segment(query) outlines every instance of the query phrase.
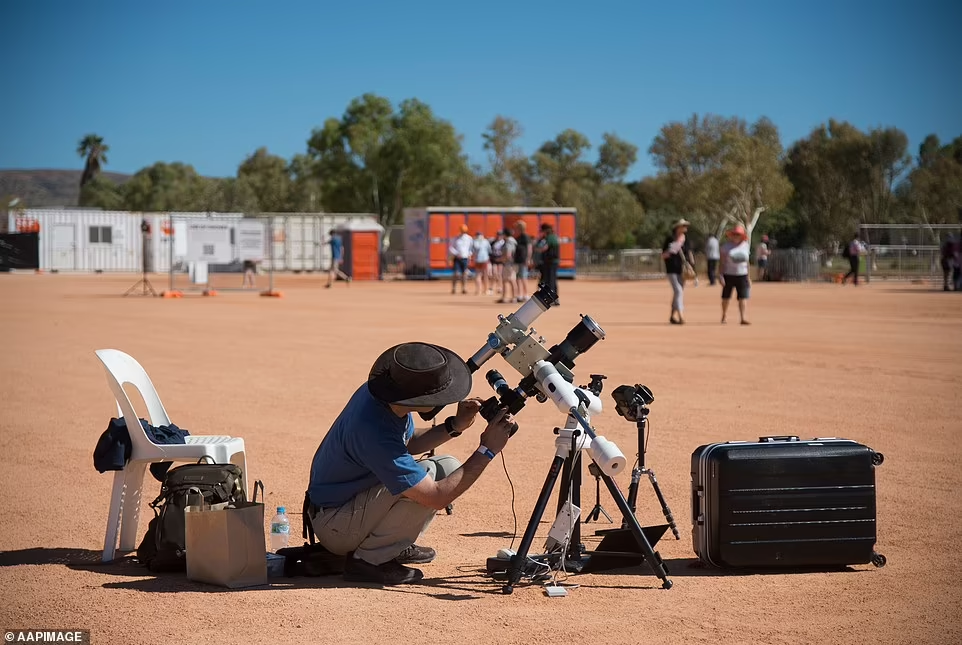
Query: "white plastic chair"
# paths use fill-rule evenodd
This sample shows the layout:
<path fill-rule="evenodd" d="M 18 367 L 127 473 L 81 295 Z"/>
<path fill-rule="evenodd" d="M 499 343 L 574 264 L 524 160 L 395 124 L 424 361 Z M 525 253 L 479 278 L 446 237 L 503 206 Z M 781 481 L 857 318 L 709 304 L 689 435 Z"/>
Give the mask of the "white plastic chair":
<path fill-rule="evenodd" d="M 247 465 L 244 441 L 239 437 L 190 435 L 185 438 L 186 444 L 156 444 L 150 441 L 123 387 L 127 383 L 137 388 L 144 400 L 150 424 L 156 427 L 170 424 L 170 419 L 150 379 L 140 364 L 130 356 L 116 349 L 102 349 L 95 352 L 104 366 L 110 388 L 116 400 L 119 414 L 124 418 L 132 444 L 131 456 L 124 469 L 115 472 L 107 524 L 103 554 L 104 563 L 113 560 L 117 546 L 118 528 L 120 524 L 120 551 L 135 551 L 142 497 L 144 477 L 149 464 L 157 462 L 194 462 L 207 455 L 220 464 L 233 463 L 242 469 L 242 483 L 245 494 L 249 495 Z"/>

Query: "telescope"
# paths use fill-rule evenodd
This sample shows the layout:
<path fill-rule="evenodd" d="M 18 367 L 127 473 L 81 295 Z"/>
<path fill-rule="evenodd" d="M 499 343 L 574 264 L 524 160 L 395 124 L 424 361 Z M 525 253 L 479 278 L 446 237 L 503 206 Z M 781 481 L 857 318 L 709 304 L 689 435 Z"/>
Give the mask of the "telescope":
<path fill-rule="evenodd" d="M 545 340 L 531 325 L 539 316 L 557 303 L 557 294 L 549 287 L 543 285 L 518 310 L 507 316 L 499 315 L 497 328 L 489 334 L 485 344 L 466 361 L 470 371 L 475 373 L 494 356 L 500 354 L 522 377 L 518 387 L 512 388 L 502 374 L 496 370 L 490 370 L 485 378 L 495 392 L 495 396 L 483 403 L 481 411 L 482 417 L 490 421 L 501 407 L 514 414 L 523 408 L 528 398 L 535 397 L 538 402 L 544 403 L 550 398 L 563 414 L 580 404 L 575 392 L 573 371 L 575 359 L 605 337 L 605 332 L 590 316 L 582 315 L 580 320 L 559 343 L 547 349 Z M 601 412 L 601 403 L 596 394 L 581 388 L 592 399 L 587 410 L 594 413 Z M 433 419 L 444 406 L 420 415 L 425 420 Z M 511 432 L 518 430 L 516 423 Z"/>

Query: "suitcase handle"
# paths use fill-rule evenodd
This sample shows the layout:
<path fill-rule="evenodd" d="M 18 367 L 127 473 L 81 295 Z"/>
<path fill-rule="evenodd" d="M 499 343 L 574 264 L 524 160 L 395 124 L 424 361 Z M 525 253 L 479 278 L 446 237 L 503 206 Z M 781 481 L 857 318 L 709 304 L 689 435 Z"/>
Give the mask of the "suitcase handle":
<path fill-rule="evenodd" d="M 799 441 L 799 437 L 792 435 L 779 435 L 775 436 L 765 436 L 759 437 L 759 443 L 770 443 L 778 441 Z"/>

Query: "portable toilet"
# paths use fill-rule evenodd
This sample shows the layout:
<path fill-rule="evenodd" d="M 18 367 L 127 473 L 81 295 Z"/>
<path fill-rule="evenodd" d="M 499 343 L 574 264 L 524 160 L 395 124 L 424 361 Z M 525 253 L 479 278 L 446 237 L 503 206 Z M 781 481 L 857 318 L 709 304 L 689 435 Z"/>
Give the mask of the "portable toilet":
<path fill-rule="evenodd" d="M 375 221 L 367 220 L 354 220 L 338 226 L 335 230 L 341 237 L 343 245 L 343 262 L 341 270 L 354 280 L 379 280 L 381 276 L 381 258 L 382 238 L 385 229 Z"/>

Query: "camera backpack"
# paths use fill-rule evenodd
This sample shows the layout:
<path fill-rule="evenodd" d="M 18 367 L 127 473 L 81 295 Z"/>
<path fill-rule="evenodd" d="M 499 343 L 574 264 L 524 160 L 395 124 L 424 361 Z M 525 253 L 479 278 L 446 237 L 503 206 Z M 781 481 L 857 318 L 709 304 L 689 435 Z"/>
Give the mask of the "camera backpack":
<path fill-rule="evenodd" d="M 150 520 L 147 531 L 137 550 L 137 558 L 152 572 L 173 572 L 186 571 L 185 532 L 185 510 L 189 505 L 198 503 L 196 496 L 202 496 L 204 505 L 210 505 L 246 501 L 246 495 L 242 482 L 243 473 L 238 466 L 231 464 L 201 463 L 204 458 L 199 463 L 182 465 L 171 469 L 167 472 L 158 497 L 149 504 L 154 511 L 154 517 Z"/>

